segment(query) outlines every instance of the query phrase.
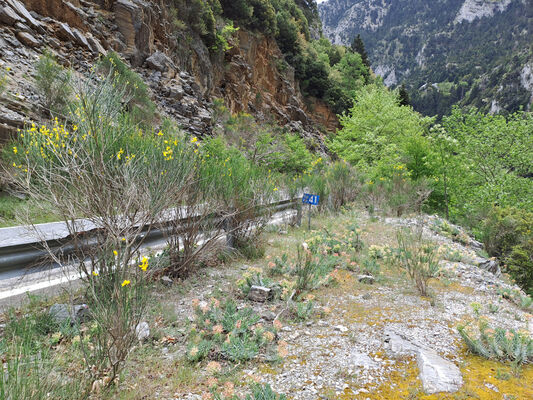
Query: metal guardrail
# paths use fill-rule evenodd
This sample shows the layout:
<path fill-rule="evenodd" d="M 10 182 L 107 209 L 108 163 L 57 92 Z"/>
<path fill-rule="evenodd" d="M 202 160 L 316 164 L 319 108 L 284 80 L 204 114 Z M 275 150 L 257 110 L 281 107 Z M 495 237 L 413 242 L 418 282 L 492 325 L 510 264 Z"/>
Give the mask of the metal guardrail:
<path fill-rule="evenodd" d="M 42 241 L 37 239 L 33 241 L 23 240 L 21 244 L 9 244 L 6 246 L 0 246 L 0 272 L 26 269 L 37 265 L 49 255 L 49 249 L 55 253 L 63 256 L 67 256 L 75 251 L 75 247 L 72 243 L 72 235 L 65 235 L 67 236 L 53 238 Z M 161 228 L 145 227 L 142 232 L 138 240 L 143 240 L 143 244 L 159 240 L 166 236 L 164 227 L 168 222 L 160 224 Z M 291 209 L 297 208 L 300 198 L 293 198 L 271 203 L 264 207 L 273 213 Z M 96 244 L 97 240 L 94 234 L 98 231 L 98 227 L 89 230 L 76 232 L 79 234 L 83 234 L 87 235 L 84 245 L 90 246 Z M 221 221 L 224 219 L 220 215 L 214 214 L 210 217 Z M 4 228 L 2 234 L 9 234 L 9 229 Z M 184 217 L 177 221 L 187 221 Z M 21 229 L 19 227 L 11 229 Z"/>

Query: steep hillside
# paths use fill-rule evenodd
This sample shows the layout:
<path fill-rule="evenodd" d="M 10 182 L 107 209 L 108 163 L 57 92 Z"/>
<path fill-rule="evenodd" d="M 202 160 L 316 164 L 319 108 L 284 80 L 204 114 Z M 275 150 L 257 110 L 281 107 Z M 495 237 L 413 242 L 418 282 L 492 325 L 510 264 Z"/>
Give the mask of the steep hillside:
<path fill-rule="evenodd" d="M 389 87 L 405 83 L 410 93 L 412 102 L 416 109 L 426 114 L 446 114 L 453 104 L 474 105 L 486 111 L 497 112 L 503 110 L 511 112 L 523 107 L 528 108 L 533 101 L 532 69 L 533 65 L 532 40 L 531 32 L 533 12 L 530 1 L 524 0 L 448 0 L 436 2 L 424 0 L 392 1 L 376 0 L 329 0 L 319 5 L 320 16 L 323 22 L 325 35 L 336 43 L 349 44 L 358 33 L 363 38 L 374 70 Z"/>
<path fill-rule="evenodd" d="M 214 98 L 221 98 L 231 113 L 248 112 L 261 121 L 276 121 L 291 131 L 298 132 L 312 143 L 322 143 L 322 127 L 334 130 L 337 125 L 336 117 L 322 101 L 302 96 L 291 66 L 280 66 L 284 56 L 278 46 L 274 33 L 265 29 L 262 22 L 268 20 L 258 7 L 244 19 L 232 16 L 237 29 L 233 29 L 229 19 L 231 2 L 183 0 L 155 0 L 151 1 L 131 0 L 50 0 L 0 0 L 0 66 L 5 73 L 6 90 L 0 94 L 0 133 L 3 138 L 8 137 L 27 120 L 39 120 L 46 116 L 42 98 L 36 94 L 33 78 L 35 74 L 35 62 L 45 49 L 49 48 L 60 63 L 73 69 L 78 76 L 86 76 L 99 57 L 114 50 L 141 76 L 150 89 L 150 96 L 157 106 L 158 123 L 162 123 L 166 117 L 174 120 L 184 129 L 198 136 L 210 134 L 213 122 L 212 103 Z M 298 6 L 292 1 L 278 2 L 280 11 L 299 13 L 301 23 L 316 36 L 321 29 L 315 1 L 298 1 Z"/>

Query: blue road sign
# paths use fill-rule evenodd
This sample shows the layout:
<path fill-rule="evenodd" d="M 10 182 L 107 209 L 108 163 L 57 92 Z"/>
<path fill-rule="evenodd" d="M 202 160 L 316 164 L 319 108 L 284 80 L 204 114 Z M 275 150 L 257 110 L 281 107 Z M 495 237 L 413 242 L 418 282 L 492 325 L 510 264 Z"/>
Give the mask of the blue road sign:
<path fill-rule="evenodd" d="M 320 196 L 318 195 L 316 195 L 304 193 L 302 200 L 302 203 L 305 204 L 314 205 L 318 205 Z"/>

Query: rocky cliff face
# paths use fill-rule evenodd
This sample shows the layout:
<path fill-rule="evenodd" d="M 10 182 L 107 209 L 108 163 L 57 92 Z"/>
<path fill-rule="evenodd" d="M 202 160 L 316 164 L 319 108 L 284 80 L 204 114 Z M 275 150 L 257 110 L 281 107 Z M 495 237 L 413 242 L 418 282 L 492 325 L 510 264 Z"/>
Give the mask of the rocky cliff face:
<path fill-rule="evenodd" d="M 348 45 L 358 33 L 362 35 L 375 72 L 383 77 L 386 85 L 393 86 L 403 83 L 407 85 L 416 108 L 427 114 L 446 113 L 455 102 L 464 105 L 474 105 L 486 111 L 497 109 L 509 111 L 531 107 L 533 100 L 533 92 L 519 75 L 533 59 L 531 44 L 533 9 L 529 0 L 445 0 L 437 2 L 425 0 L 330 0 L 318 5 L 325 33 L 334 42 Z"/>
<path fill-rule="evenodd" d="M 86 74 L 98 56 L 112 50 L 118 52 L 141 75 L 152 91 L 153 97 L 162 115 L 175 119 L 183 128 L 199 136 L 211 133 L 211 104 L 214 97 L 222 98 L 231 112 L 247 111 L 262 121 L 276 120 L 291 130 L 322 143 L 322 135 L 319 126 L 334 130 L 339 122 L 327 106 L 316 100 L 304 99 L 290 69 L 282 71 L 277 67 L 283 56 L 274 39 L 240 29 L 232 42 L 232 48 L 224 54 L 213 55 L 198 36 L 190 31 L 173 29 L 169 5 L 166 0 L 145 1 L 141 0 L 48 0 L 0 0 L 0 44 L 1 66 L 9 70 L 9 95 L 0 99 L 0 120 L 4 137 L 23 124 L 23 119 L 40 119 L 39 100 L 32 85 L 33 63 L 45 48 L 51 48 L 61 63 L 71 67 L 81 74 Z"/>

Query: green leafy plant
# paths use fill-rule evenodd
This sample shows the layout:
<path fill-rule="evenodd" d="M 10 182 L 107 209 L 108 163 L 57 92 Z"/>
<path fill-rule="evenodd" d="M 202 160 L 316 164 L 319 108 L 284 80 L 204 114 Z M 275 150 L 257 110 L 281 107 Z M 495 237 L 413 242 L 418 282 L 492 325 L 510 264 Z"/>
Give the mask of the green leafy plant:
<path fill-rule="evenodd" d="M 244 296 L 248 296 L 252 286 L 259 286 L 269 288 L 274 291 L 274 298 L 278 297 L 280 293 L 281 288 L 278 283 L 267 277 L 264 277 L 258 272 L 250 274 L 245 272 L 242 279 L 238 280 L 237 283 L 238 288 L 240 289 Z"/>
<path fill-rule="evenodd" d="M 461 325 L 457 329 L 470 351 L 489 359 L 495 359 L 501 361 L 508 361 L 518 368 L 522 364 L 533 362 L 533 341 L 528 332 L 516 331 L 512 329 L 508 330 L 501 328 L 494 329 L 490 327 L 487 320 L 479 317 L 478 322 L 477 331 L 470 325 Z"/>
<path fill-rule="evenodd" d="M 310 251 L 314 254 L 318 254 L 327 253 L 325 254 L 355 253 L 359 252 L 364 248 L 364 244 L 360 236 L 361 230 L 357 225 L 353 225 L 348 228 L 348 232 L 343 234 L 330 233 L 325 228 L 323 232 L 315 233 L 314 235 L 307 239 L 306 244 L 307 242 Z"/>
<path fill-rule="evenodd" d="M 251 388 L 251 394 L 247 394 L 244 400 L 287 400 L 286 396 L 282 394 L 278 394 L 272 390 L 269 384 L 260 385 L 262 384 L 254 384 Z M 235 395 L 225 395 L 221 393 L 220 393 L 215 389 L 211 391 L 215 400 L 241 400 L 241 398 Z"/>
<path fill-rule="evenodd" d="M 280 276 L 288 272 L 290 268 L 290 266 L 288 261 L 288 257 L 287 253 L 283 253 L 281 257 L 282 258 L 276 257 L 273 263 L 273 265 L 269 263 L 269 267 L 267 270 L 267 274 L 271 277 Z"/>
<path fill-rule="evenodd" d="M 314 307 L 314 303 L 311 301 L 306 301 L 304 302 L 296 302 L 291 305 L 290 313 L 291 313 L 297 321 L 304 321 L 308 320 L 311 316 L 313 312 Z"/>
<path fill-rule="evenodd" d="M 296 276 L 295 291 L 296 297 L 307 291 L 315 289 L 329 281 L 327 276 L 332 269 L 333 265 L 330 259 L 323 257 L 316 257 L 309 251 L 298 245 L 297 252 L 297 261 L 291 271 L 292 275 Z"/>
<path fill-rule="evenodd" d="M 221 358 L 236 363 L 250 360 L 258 355 L 259 351 L 273 345 L 276 339 L 277 333 L 274 326 L 266 327 L 259 323 L 260 317 L 250 308 L 238 309 L 236 304 L 231 299 L 222 304 L 217 299 L 212 299 L 209 304 L 196 301 L 193 304 L 195 319 L 190 331 L 187 358 L 193 362 L 207 358 L 214 359 Z"/>

